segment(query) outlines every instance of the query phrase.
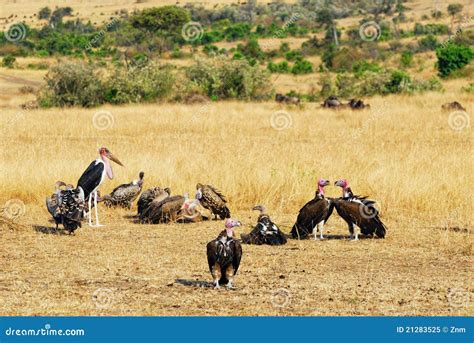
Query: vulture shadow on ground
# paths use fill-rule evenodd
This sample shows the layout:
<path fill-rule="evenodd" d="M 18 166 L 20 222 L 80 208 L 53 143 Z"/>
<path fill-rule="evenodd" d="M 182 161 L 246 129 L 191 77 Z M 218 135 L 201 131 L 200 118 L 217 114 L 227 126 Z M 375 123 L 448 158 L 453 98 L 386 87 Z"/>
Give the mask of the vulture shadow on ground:
<path fill-rule="evenodd" d="M 330 240 L 350 240 L 350 236 L 348 235 L 325 235 L 323 241 Z M 312 234 L 306 238 L 301 239 L 295 238 L 294 239 L 291 235 L 287 235 L 287 238 L 294 240 L 314 240 L 314 236 Z M 360 239 L 358 240 L 375 239 L 381 239 L 377 237 L 366 236 L 362 234 L 360 234 L 358 238 Z"/>
<path fill-rule="evenodd" d="M 177 279 L 176 278 L 175 282 L 182 285 L 187 286 L 204 287 L 209 288 L 213 288 L 214 286 L 215 285 L 211 282 L 198 280 L 196 280 Z"/>
<path fill-rule="evenodd" d="M 44 234 L 61 235 L 68 235 L 65 230 L 53 227 L 49 227 L 36 225 L 33 225 L 33 228 L 36 232 Z"/>

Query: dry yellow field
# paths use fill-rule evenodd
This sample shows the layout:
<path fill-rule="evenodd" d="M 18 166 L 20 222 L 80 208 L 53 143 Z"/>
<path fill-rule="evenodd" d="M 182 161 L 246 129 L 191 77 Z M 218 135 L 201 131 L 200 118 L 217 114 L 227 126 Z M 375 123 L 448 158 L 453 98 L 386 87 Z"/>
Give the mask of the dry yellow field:
<path fill-rule="evenodd" d="M 155 104 L 81 109 L 19 110 L 18 105 L 24 97 L 18 93 L 22 78 L 35 81 L 37 74 L 25 71 L 12 78 L 2 70 L 1 77 L 0 203 L 4 217 L 16 213 L 14 225 L 2 218 L 0 229 L 0 313 L 4 315 L 473 315 L 473 197 L 473 137 L 471 124 L 473 104 L 468 95 L 459 91 L 466 81 L 446 82 L 446 92 L 411 96 L 376 97 L 369 100 L 372 109 L 358 112 L 325 110 L 315 103 L 298 107 L 282 107 L 274 103 L 225 102 L 193 105 Z M 44 202 L 58 179 L 74 183 L 95 156 L 100 146 L 106 146 L 120 158 L 126 167 L 114 166 L 115 178 L 104 183 L 102 193 L 135 178 L 140 170 L 145 171 L 145 186 L 170 186 L 174 194 L 193 192 L 196 182 L 213 183 L 227 195 L 233 215 L 245 224 L 237 232 L 248 232 L 257 218 L 249 209 L 257 203 L 266 204 L 273 219 L 288 233 L 300 207 L 314 196 L 317 177 L 349 179 L 353 190 L 379 201 L 382 217 L 389 229 L 385 240 L 348 241 L 346 224 L 334 214 L 326 225 L 328 237 L 325 241 L 291 240 L 284 247 L 246 246 L 233 291 L 203 287 L 211 278 L 207 268 L 205 244 L 216 236 L 223 226 L 222 221 L 180 225 L 137 225 L 132 217 L 136 210 L 109 210 L 99 205 L 103 228 L 82 227 L 72 237 L 55 232 Z M 467 109 L 468 114 L 450 114 L 440 110 L 440 104 L 458 99 Z M 327 188 L 327 195 L 338 196 L 339 190 L 332 186 Z"/>

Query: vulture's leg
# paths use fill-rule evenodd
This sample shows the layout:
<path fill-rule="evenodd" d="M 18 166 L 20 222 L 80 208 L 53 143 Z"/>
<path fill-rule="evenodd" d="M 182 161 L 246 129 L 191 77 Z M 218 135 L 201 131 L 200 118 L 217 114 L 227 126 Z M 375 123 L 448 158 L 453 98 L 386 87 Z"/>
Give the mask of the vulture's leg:
<path fill-rule="evenodd" d="M 348 225 L 350 235 L 350 239 L 351 241 L 354 237 L 354 227 L 353 223 L 349 222 Z"/>
<path fill-rule="evenodd" d="M 92 223 L 91 211 L 92 201 L 92 194 L 89 195 L 88 204 L 88 212 L 89 222 L 89 226 L 91 227 L 93 226 Z"/>
<path fill-rule="evenodd" d="M 322 240 L 324 239 L 323 234 L 324 224 L 324 220 L 322 221 L 318 224 L 320 235 L 320 239 Z"/>
<path fill-rule="evenodd" d="M 229 289 L 233 288 L 232 287 L 232 278 L 234 274 L 234 269 L 232 265 L 230 265 L 226 268 L 225 273 L 225 275 L 228 281 L 227 285 L 225 286 Z"/>
<path fill-rule="evenodd" d="M 212 271 L 212 275 L 214 280 L 215 288 L 219 288 L 219 281 L 221 277 L 221 269 L 219 264 L 217 263 L 215 263 L 213 268 Z"/>

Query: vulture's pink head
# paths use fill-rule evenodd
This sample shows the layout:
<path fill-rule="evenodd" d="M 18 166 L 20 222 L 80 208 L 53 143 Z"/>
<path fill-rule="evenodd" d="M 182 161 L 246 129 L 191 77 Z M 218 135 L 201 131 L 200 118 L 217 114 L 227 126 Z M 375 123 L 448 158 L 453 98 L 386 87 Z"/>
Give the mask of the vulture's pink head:
<path fill-rule="evenodd" d="M 320 178 L 318 181 L 318 186 L 320 187 L 324 187 L 330 184 L 330 181 L 326 179 Z"/>
<path fill-rule="evenodd" d="M 340 179 L 335 182 L 335 185 L 340 187 L 344 189 L 348 187 L 348 181 L 345 179 Z"/>
<path fill-rule="evenodd" d="M 225 220 L 225 227 L 227 234 L 228 237 L 233 237 L 233 228 L 241 225 L 241 223 L 235 219 L 229 218 Z"/>

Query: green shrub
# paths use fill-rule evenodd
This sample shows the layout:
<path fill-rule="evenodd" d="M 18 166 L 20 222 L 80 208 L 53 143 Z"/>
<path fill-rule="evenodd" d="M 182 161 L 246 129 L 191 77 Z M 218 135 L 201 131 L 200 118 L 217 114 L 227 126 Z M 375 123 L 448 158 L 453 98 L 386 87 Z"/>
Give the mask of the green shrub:
<path fill-rule="evenodd" d="M 46 87 L 40 95 L 39 103 L 44 105 L 61 107 L 68 106 L 76 106 L 89 107 L 98 105 L 103 103 L 104 86 L 95 68 L 91 65 L 83 63 L 78 63 L 66 62 L 53 67 L 46 75 Z"/>
<path fill-rule="evenodd" d="M 410 51 L 406 51 L 401 54 L 400 64 L 403 68 L 407 68 L 411 66 L 413 62 L 413 53 Z"/>
<path fill-rule="evenodd" d="M 385 85 L 386 89 L 388 93 L 397 93 L 409 91 L 409 88 L 411 84 L 411 79 L 409 75 L 403 71 L 397 70 L 393 70 L 390 75 L 390 79 L 388 81 Z"/>
<path fill-rule="evenodd" d="M 440 76 L 444 78 L 452 74 L 456 71 L 460 69 L 469 64 L 473 57 L 474 57 L 474 53 L 473 49 L 467 46 L 450 43 L 436 49 L 437 62 L 437 66 Z"/>
<path fill-rule="evenodd" d="M 300 59 L 298 60 L 297 60 L 291 69 L 291 73 L 297 75 L 304 74 L 308 74 L 313 72 L 313 67 L 312 63 L 306 60 Z"/>
<path fill-rule="evenodd" d="M 371 71 L 375 73 L 379 73 L 382 69 L 378 64 L 369 62 L 370 61 L 364 60 L 359 60 L 361 61 L 356 61 L 352 66 L 352 70 L 356 77 L 360 77 L 362 75 L 367 71 Z"/>
<path fill-rule="evenodd" d="M 303 57 L 300 51 L 296 50 L 291 50 L 285 54 L 285 58 L 289 61 L 294 61 Z"/>
<path fill-rule="evenodd" d="M 238 60 L 230 60 L 222 56 L 209 60 L 198 59 L 194 65 L 186 69 L 186 74 L 190 82 L 197 84 L 208 97 L 218 99 L 226 99 L 233 98 L 249 100 L 252 99 L 263 99 L 268 97 L 271 92 L 268 71 L 260 69 L 258 66 L 252 66 L 246 59 Z"/>
<path fill-rule="evenodd" d="M 462 91 L 467 93 L 474 94 L 474 83 L 470 83 L 469 85 L 462 87 Z"/>
<path fill-rule="evenodd" d="M 418 50 L 419 52 L 430 51 L 434 51 L 438 45 L 438 42 L 435 36 L 431 34 L 425 37 L 424 37 L 418 41 Z"/>
<path fill-rule="evenodd" d="M 171 93 L 174 79 L 170 66 L 159 66 L 153 63 L 149 63 L 145 66 L 140 68 L 117 68 L 114 74 L 105 81 L 105 101 L 110 103 L 117 104 L 129 103 L 148 102 L 166 97 Z"/>
<path fill-rule="evenodd" d="M 13 68 L 16 61 L 16 59 L 13 55 L 9 54 L 7 55 L 5 55 L 2 60 L 2 66 L 3 66 L 7 68 Z"/>
<path fill-rule="evenodd" d="M 268 67 L 267 65 L 268 70 L 272 73 L 288 73 L 290 72 L 290 68 L 288 63 L 287 61 L 283 61 L 279 63 L 277 63 L 269 62 Z"/>

